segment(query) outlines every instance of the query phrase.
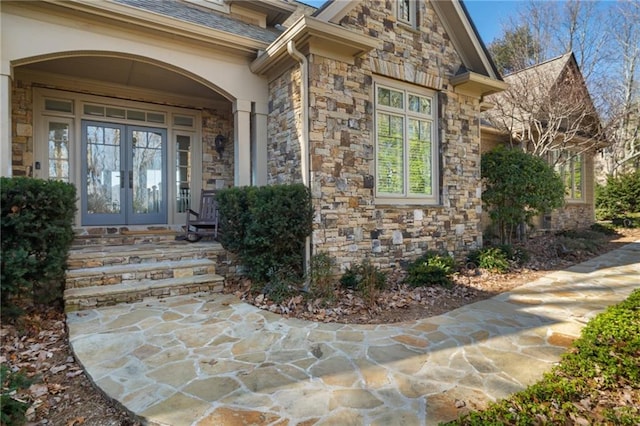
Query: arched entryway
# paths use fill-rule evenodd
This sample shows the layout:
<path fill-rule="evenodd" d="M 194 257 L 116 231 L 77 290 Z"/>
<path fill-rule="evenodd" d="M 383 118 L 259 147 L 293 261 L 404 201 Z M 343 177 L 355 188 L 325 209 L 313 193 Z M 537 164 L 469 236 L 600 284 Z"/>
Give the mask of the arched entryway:
<path fill-rule="evenodd" d="M 84 226 L 175 224 L 184 223 L 184 212 L 196 201 L 201 187 L 219 188 L 234 185 L 234 131 L 233 102 L 227 99 L 228 94 L 211 88 L 186 73 L 144 58 L 125 56 L 65 53 L 59 57 L 44 58 L 14 68 L 14 92 L 12 109 L 31 110 L 31 143 L 24 147 L 24 173 L 35 177 L 65 180 L 75 184 L 79 195 L 78 224 Z M 223 146 L 215 145 L 215 138 L 223 140 Z"/>

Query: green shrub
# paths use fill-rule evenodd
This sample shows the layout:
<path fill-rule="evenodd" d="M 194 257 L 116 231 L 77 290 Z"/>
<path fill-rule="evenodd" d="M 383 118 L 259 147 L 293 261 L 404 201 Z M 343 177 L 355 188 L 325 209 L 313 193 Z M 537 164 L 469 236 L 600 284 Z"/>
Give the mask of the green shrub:
<path fill-rule="evenodd" d="M 361 297 L 366 301 L 369 306 L 374 306 L 378 293 L 387 287 L 386 274 L 381 271 L 367 259 L 360 263 L 348 268 L 340 279 L 340 284 L 345 288 L 352 289 L 359 293 Z"/>
<path fill-rule="evenodd" d="M 8 310 L 2 312 L 16 312 L 12 300 L 17 297 L 31 297 L 37 302 L 48 303 L 61 298 L 67 257 L 74 235 L 72 226 L 75 212 L 75 187 L 70 184 L 56 181 L 47 181 L 23 177 L 9 178 L 1 178 L 0 200 L 2 213 L 1 222 L 1 262 L 2 266 L 1 279 L 2 306 Z"/>
<path fill-rule="evenodd" d="M 451 277 L 454 273 L 455 261 L 453 257 L 445 253 L 440 253 L 433 251 L 429 251 L 408 266 L 405 282 L 414 287 L 423 286 L 440 285 L 447 286 L 451 284 Z"/>
<path fill-rule="evenodd" d="M 478 250 L 472 251 L 469 255 L 467 260 L 480 268 L 499 273 L 506 273 L 510 268 L 510 264 L 506 253 L 500 247 L 489 247 Z"/>
<path fill-rule="evenodd" d="M 334 296 L 336 281 L 333 271 L 335 264 L 335 260 L 326 252 L 324 253 L 319 253 L 311 257 L 310 268 L 310 291 L 313 296 L 325 299 L 332 300 Z"/>
<path fill-rule="evenodd" d="M 501 243 L 508 243 L 518 226 L 524 223 L 529 223 L 532 217 L 562 206 L 564 202 L 564 185 L 561 179 L 551 166 L 542 159 L 517 149 L 508 149 L 504 147 L 500 147 L 483 154 L 481 160 L 481 172 L 486 188 L 482 194 L 483 203 L 487 205 L 489 214 L 500 235 Z"/>
<path fill-rule="evenodd" d="M 301 280 L 303 275 L 303 266 L 305 238 L 310 235 L 312 228 L 312 215 L 311 196 L 308 188 L 301 184 L 258 187 L 229 188 L 220 191 L 217 195 L 220 217 L 220 241 L 224 248 L 237 255 L 247 271 L 247 275 L 257 284 L 264 284 L 268 282 L 273 271 L 286 270 Z"/>
<path fill-rule="evenodd" d="M 596 189 L 596 215 L 599 220 L 622 218 L 631 213 L 640 213 L 640 169 L 613 177 L 609 176 L 604 186 L 598 185 Z"/>
<path fill-rule="evenodd" d="M 0 364 L 0 381 L 2 389 L 0 397 L 0 404 L 1 408 L 0 417 L 0 423 L 3 425 L 15 425 L 24 424 L 26 420 L 25 414 L 30 405 L 12 397 L 17 390 L 28 389 L 34 380 L 27 378 L 25 374 L 21 372 L 12 372 L 6 364 Z"/>

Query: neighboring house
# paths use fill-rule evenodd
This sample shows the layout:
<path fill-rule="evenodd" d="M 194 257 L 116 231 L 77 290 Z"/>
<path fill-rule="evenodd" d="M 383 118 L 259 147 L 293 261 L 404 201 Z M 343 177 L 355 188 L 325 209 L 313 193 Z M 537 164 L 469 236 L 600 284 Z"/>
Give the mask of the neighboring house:
<path fill-rule="evenodd" d="M 505 76 L 504 81 L 509 84 L 509 89 L 501 93 L 489 96 L 487 100 L 488 105 L 481 126 L 482 153 L 499 145 L 518 146 L 526 151 L 544 158 L 555 167 L 565 183 L 565 206 L 534 220 L 534 227 L 539 230 L 553 230 L 576 229 L 590 226 L 595 221 L 594 158 L 596 153 L 606 145 L 598 117 L 574 56 L 570 53 Z M 486 228 L 490 223 L 489 218 L 482 218 Z"/>
<path fill-rule="evenodd" d="M 309 16 L 307 8 L 293 1 L 179 0 L 71 0 L 67 1 L 3 1 L 0 99 L 2 174 L 60 179 L 78 186 L 78 229 L 95 234 L 162 226 L 180 228 L 185 222 L 185 208 L 196 205 L 200 190 L 235 186 L 303 182 L 312 189 L 315 214 L 312 251 L 328 251 L 344 266 L 369 256 L 384 267 L 437 248 L 459 254 L 482 246 L 479 117 L 484 96 L 506 89 L 460 1 L 331 1 Z"/>

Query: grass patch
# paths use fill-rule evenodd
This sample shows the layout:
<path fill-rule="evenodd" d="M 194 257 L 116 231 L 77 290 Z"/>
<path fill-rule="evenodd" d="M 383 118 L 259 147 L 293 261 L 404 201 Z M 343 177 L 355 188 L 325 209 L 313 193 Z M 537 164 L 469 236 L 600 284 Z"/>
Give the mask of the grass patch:
<path fill-rule="evenodd" d="M 571 350 L 564 355 L 561 362 L 539 382 L 505 400 L 490 405 L 487 410 L 468 414 L 446 425 L 484 425 L 597 424 L 640 425 L 640 303 L 640 289 L 636 289 L 627 300 L 609 308 L 589 322 Z"/>

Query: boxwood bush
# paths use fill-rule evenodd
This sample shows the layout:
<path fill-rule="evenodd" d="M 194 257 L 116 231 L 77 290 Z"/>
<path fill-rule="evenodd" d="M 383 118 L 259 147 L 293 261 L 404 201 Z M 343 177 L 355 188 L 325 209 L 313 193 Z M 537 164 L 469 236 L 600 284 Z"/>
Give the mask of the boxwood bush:
<path fill-rule="evenodd" d="M 289 277 L 292 273 L 302 280 L 304 269 L 304 239 L 312 233 L 312 214 L 311 195 L 309 189 L 301 184 L 258 187 L 237 187 L 221 190 L 217 195 L 220 217 L 220 234 L 219 239 L 224 248 L 238 256 L 248 275 L 254 283 L 263 286 L 279 271 L 286 270 Z"/>
<path fill-rule="evenodd" d="M 57 299 L 61 299 L 67 255 L 74 237 L 72 226 L 75 212 L 76 189 L 73 185 L 57 181 L 47 181 L 23 177 L 8 178 L 4 177 L 0 180 L 1 230 L 1 283 L 3 314 L 15 312 L 15 299 L 19 297 L 27 297 L 39 303 L 49 303 Z"/>

